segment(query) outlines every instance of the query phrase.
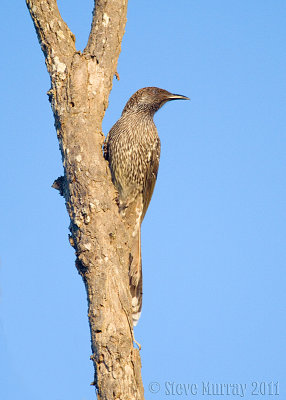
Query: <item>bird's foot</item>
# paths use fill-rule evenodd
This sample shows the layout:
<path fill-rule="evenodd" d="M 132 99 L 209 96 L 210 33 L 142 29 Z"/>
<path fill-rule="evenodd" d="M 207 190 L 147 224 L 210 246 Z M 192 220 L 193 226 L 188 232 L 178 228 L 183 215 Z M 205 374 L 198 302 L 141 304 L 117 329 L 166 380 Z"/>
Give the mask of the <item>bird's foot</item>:
<path fill-rule="evenodd" d="M 133 342 L 138 346 L 138 350 L 140 351 L 142 347 L 140 343 L 138 343 L 135 339 L 133 334 Z"/>
<path fill-rule="evenodd" d="M 134 336 L 134 332 L 132 329 L 132 337 L 133 343 L 134 343 L 138 346 L 138 350 L 140 351 L 142 346 L 141 345 L 141 344 L 137 342 Z"/>

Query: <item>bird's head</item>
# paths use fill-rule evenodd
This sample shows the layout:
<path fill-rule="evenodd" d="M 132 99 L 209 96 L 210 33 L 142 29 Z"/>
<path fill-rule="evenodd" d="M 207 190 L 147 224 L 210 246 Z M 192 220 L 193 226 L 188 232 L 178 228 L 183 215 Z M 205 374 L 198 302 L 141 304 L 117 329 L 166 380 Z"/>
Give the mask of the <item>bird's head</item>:
<path fill-rule="evenodd" d="M 189 100 L 189 98 L 185 96 L 171 93 L 163 89 L 155 87 L 146 87 L 139 90 L 133 94 L 126 104 L 122 113 L 123 114 L 126 112 L 144 112 L 153 115 L 167 102 L 173 100 Z"/>

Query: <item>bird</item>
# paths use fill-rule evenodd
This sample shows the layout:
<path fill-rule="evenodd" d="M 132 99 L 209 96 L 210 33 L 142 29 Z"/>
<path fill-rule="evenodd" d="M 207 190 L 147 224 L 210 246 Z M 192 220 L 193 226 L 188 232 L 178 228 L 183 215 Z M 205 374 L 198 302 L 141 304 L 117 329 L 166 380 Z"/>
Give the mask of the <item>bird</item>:
<path fill-rule="evenodd" d="M 133 327 L 137 324 L 141 314 L 143 293 L 142 288 L 141 234 L 141 226 L 153 193 L 158 173 L 161 148 L 160 139 L 153 118 L 156 112 L 166 103 L 172 100 L 190 100 L 186 96 L 172 93 L 166 90 L 156 87 L 145 87 L 135 92 L 126 103 L 120 118 L 113 126 L 106 137 L 103 148 L 104 158 L 108 161 L 111 174 L 112 181 L 118 193 L 117 201 L 120 214 L 132 231 L 131 249 L 129 257 L 129 280 L 132 303 L 132 313 Z"/>

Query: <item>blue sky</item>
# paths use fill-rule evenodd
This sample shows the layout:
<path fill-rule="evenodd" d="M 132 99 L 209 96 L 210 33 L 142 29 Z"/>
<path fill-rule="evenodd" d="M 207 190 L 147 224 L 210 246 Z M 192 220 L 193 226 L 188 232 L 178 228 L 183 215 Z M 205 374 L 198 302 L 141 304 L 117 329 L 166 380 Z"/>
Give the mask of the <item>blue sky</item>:
<path fill-rule="evenodd" d="M 285 267 L 286 207 L 285 70 L 286 2 L 281 0 L 269 1 L 190 0 L 166 1 L 130 1 L 127 25 L 118 66 L 119 82 L 115 80 L 103 126 L 105 134 L 118 118 L 128 98 L 138 89 L 145 86 L 156 86 L 189 96 L 192 102 L 171 102 L 154 117 L 163 144 L 158 180 L 153 198 L 142 227 L 144 286 L 143 313 L 134 335 L 142 345 L 142 369 L 146 399 L 210 399 L 214 397 L 203 392 L 203 382 L 245 385 L 244 399 L 274 399 L 271 395 L 257 396 L 265 381 L 268 394 L 271 382 L 280 384 L 278 400 L 285 398 Z M 24 1 L 16 1 L 2 5 L 2 85 L 1 108 L 2 142 L 0 154 L 2 191 L 1 195 L 0 334 L 0 398 L 28 400 L 90 400 L 95 398 L 94 389 L 89 385 L 93 378 L 84 286 L 74 266 L 74 253 L 68 242 L 68 219 L 63 200 L 50 185 L 62 172 L 61 159 L 46 92 L 51 88 L 43 57 Z M 59 5 L 62 16 L 76 36 L 78 49 L 84 49 L 91 23 L 92 0 L 80 2 L 60 0 Z M 197 384 L 197 394 L 182 392 L 184 385 Z M 241 396 L 223 395 L 214 398 L 234 399 Z"/>

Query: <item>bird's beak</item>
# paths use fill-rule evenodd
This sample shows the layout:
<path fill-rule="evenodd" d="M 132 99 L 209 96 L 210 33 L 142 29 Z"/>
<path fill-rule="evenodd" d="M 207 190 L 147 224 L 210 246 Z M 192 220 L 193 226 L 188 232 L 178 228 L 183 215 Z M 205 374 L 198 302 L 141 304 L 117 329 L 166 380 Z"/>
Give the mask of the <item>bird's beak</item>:
<path fill-rule="evenodd" d="M 183 95 L 175 94 L 171 94 L 168 96 L 168 100 L 189 100 L 191 99 Z"/>

